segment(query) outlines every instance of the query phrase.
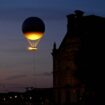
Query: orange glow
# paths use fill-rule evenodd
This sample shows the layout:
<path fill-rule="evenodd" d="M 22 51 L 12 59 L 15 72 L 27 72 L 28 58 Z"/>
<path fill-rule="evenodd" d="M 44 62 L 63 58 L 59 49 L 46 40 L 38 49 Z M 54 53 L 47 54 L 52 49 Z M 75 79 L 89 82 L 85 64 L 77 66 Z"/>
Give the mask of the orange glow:
<path fill-rule="evenodd" d="M 30 51 L 34 51 L 38 49 L 34 47 L 33 47 L 28 47 L 29 52 Z"/>
<path fill-rule="evenodd" d="M 24 33 L 25 37 L 30 40 L 36 40 L 42 38 L 42 37 L 44 33 L 42 32 L 26 32 L 28 33 Z"/>

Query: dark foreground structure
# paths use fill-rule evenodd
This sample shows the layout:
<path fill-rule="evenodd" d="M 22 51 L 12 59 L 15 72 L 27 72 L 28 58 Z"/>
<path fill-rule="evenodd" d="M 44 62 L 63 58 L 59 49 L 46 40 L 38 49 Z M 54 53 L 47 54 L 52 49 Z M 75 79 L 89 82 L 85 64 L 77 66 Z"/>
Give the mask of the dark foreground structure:
<path fill-rule="evenodd" d="M 100 16 L 90 15 L 86 16 L 83 11 L 77 10 L 73 14 L 67 15 L 67 32 L 59 48 L 56 48 L 56 43 L 54 43 L 52 55 L 53 57 L 53 80 L 55 100 L 55 104 L 60 105 L 65 105 L 69 104 L 69 105 L 73 104 L 82 105 L 96 105 L 96 103 L 99 105 L 104 102 L 104 73 L 105 67 L 104 56 L 105 52 L 104 50 L 105 46 L 105 42 L 104 38 L 105 34 L 105 18 Z"/>
<path fill-rule="evenodd" d="M 27 88 L 29 89 L 25 92 L 14 92 L 4 93 L 0 93 L 0 105 L 54 105 L 52 104 L 53 102 L 53 89 L 51 88 Z"/>

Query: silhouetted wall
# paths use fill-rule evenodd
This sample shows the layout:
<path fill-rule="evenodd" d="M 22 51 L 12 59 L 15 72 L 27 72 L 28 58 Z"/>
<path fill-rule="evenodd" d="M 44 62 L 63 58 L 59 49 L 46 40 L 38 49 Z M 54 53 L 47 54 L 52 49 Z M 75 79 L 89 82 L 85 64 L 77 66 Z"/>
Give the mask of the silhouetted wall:
<path fill-rule="evenodd" d="M 93 15 L 85 16 L 84 12 L 77 10 L 76 10 L 74 14 L 67 15 L 67 32 L 59 48 L 56 48 L 56 44 L 54 44 L 52 55 L 53 55 L 53 75 L 54 81 L 53 81 L 55 92 L 56 102 L 63 104 L 67 102 L 67 99 L 65 99 L 67 90 L 66 86 L 68 85 L 70 86 L 69 89 L 70 93 L 69 97 L 70 103 L 82 101 L 84 101 L 89 104 L 90 103 L 97 101 L 97 103 L 99 99 L 97 100 L 94 99 L 98 98 L 100 98 L 99 97 L 103 91 L 104 77 L 104 54 L 105 40 L 104 42 L 105 28 L 105 18 L 103 17 Z"/>

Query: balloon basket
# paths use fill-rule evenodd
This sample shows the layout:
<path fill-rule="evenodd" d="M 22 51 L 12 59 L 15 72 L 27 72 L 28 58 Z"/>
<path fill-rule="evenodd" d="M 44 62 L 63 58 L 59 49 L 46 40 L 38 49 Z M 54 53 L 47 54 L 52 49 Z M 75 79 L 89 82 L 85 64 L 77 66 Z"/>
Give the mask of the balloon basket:
<path fill-rule="evenodd" d="M 36 51 L 38 49 L 35 47 L 28 47 L 28 50 L 31 51 Z"/>

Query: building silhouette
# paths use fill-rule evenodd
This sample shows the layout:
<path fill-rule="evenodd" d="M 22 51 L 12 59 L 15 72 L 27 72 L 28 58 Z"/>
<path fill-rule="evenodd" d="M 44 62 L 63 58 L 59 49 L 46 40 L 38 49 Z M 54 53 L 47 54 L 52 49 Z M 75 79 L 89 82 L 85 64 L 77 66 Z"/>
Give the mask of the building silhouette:
<path fill-rule="evenodd" d="M 51 88 L 33 88 L 29 87 L 25 92 L 14 92 L 0 93 L 0 105 L 52 105 L 53 101 L 53 89 Z"/>
<path fill-rule="evenodd" d="M 53 82 L 54 90 L 55 104 L 61 105 L 66 104 L 72 104 L 79 103 L 85 105 L 96 104 L 94 103 L 102 102 L 102 98 L 104 78 L 104 54 L 105 40 L 104 42 L 105 28 L 105 18 L 100 16 L 92 15 L 85 15 L 83 11 L 77 10 L 72 14 L 68 15 L 67 16 L 67 30 L 66 34 L 59 47 L 60 48 L 56 48 L 56 43 L 54 43 L 52 54 L 53 58 Z"/>

